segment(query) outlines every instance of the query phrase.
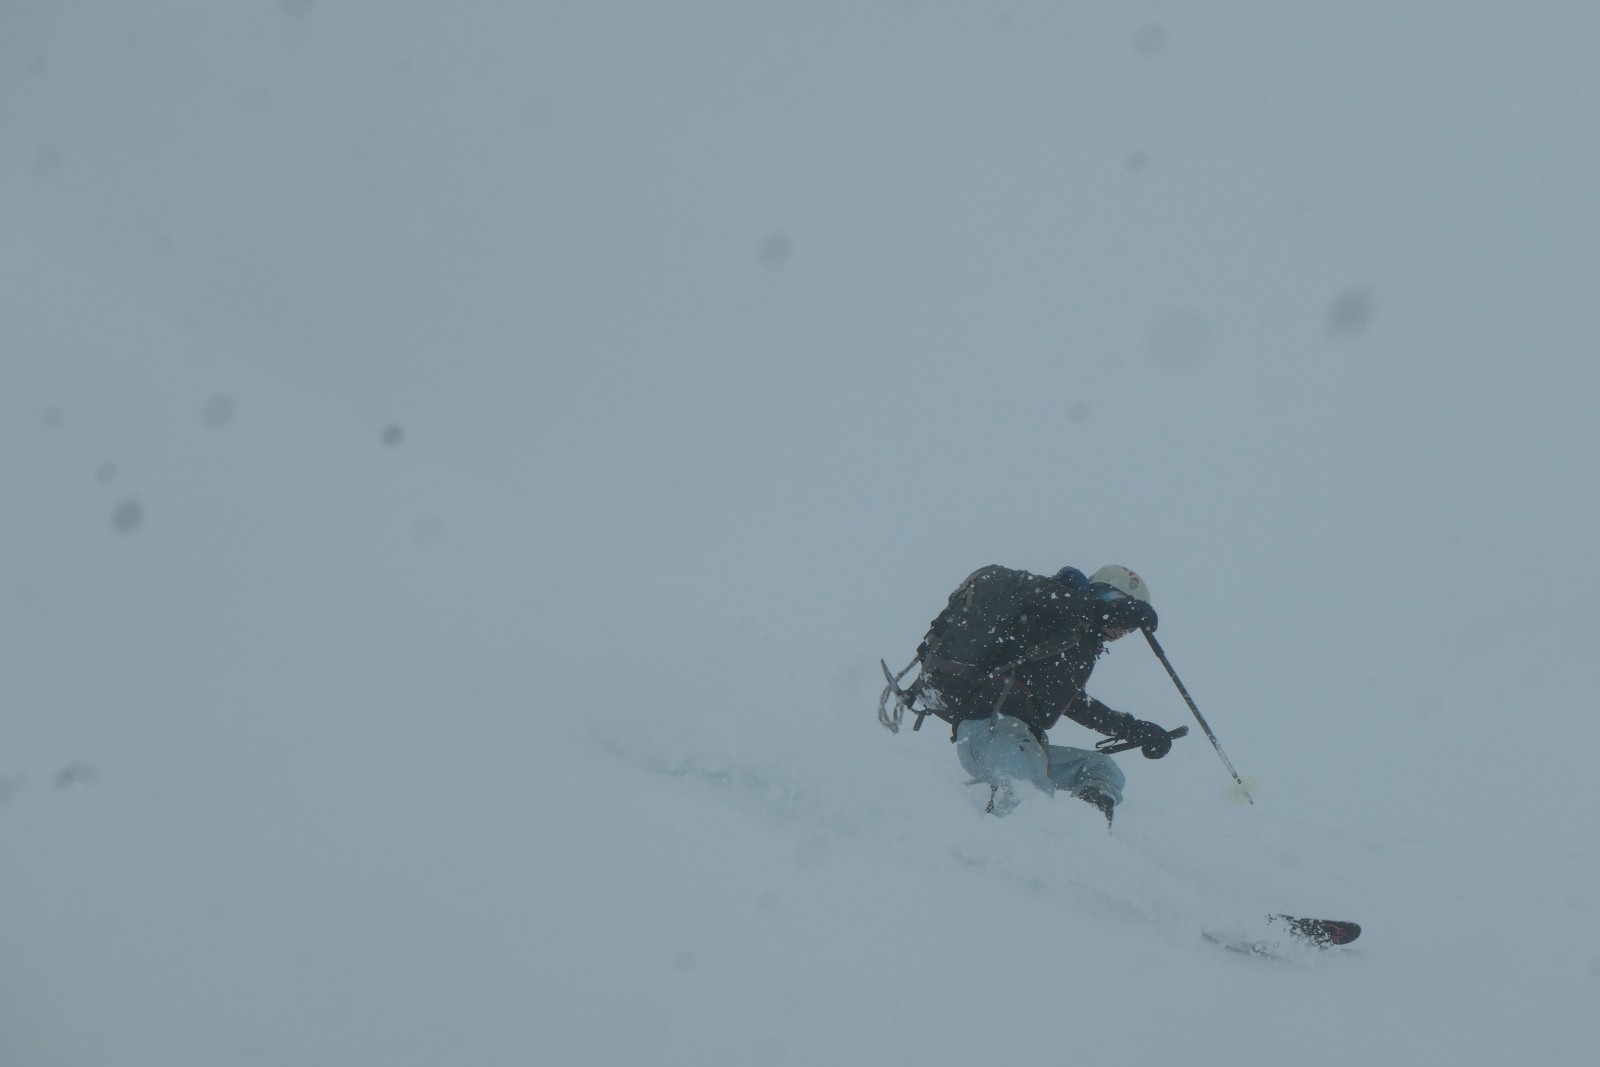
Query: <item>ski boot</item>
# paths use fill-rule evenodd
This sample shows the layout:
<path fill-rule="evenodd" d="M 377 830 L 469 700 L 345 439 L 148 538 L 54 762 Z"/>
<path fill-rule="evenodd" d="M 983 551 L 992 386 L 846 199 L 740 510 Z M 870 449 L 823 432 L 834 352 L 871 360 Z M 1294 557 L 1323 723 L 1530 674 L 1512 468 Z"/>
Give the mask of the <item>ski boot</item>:
<path fill-rule="evenodd" d="M 1091 789 L 1084 789 L 1071 795 L 1092 805 L 1102 812 L 1106 820 L 1108 828 L 1112 825 L 1115 802 L 1111 797 L 1097 790 Z"/>

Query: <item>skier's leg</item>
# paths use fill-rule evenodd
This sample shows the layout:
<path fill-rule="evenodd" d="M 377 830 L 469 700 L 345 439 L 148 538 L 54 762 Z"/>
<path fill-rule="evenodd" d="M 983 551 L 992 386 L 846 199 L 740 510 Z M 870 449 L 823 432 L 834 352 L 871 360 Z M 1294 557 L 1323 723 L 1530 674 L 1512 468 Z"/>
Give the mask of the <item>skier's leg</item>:
<path fill-rule="evenodd" d="M 963 721 L 956 729 L 956 750 L 961 764 L 976 780 L 990 784 L 993 789 L 991 811 L 1001 815 L 1009 813 L 1018 802 L 1011 783 L 1018 780 L 1028 781 L 1047 793 L 1053 793 L 1055 785 L 1050 778 L 1048 760 L 1044 749 L 1023 722 L 1010 716 L 998 715 Z"/>
<path fill-rule="evenodd" d="M 1108 798 L 1113 806 L 1122 802 L 1125 775 L 1110 757 L 1097 751 L 1051 745 L 1048 750 L 1049 762 L 1049 775 L 1055 787 L 1078 795 L 1097 794 Z"/>

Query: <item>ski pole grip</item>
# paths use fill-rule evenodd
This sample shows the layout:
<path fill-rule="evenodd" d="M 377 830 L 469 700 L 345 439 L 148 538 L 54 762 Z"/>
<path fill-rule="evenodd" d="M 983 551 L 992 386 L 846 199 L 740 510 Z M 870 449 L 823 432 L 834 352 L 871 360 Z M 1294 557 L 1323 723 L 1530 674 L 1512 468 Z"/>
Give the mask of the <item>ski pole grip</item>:
<path fill-rule="evenodd" d="M 1096 744 L 1096 750 L 1107 755 L 1128 751 L 1142 747 L 1142 742 L 1120 740 L 1115 738 L 1107 738 L 1106 740 Z M 1168 738 L 1177 739 L 1187 735 L 1189 729 L 1185 724 L 1167 732 Z"/>

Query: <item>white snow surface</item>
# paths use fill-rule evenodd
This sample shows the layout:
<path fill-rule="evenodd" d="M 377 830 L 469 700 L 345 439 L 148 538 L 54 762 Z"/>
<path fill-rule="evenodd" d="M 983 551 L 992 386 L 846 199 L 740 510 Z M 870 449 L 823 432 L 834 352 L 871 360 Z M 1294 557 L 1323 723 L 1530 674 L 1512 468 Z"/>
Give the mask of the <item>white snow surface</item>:
<path fill-rule="evenodd" d="M 1600 240 L 1596 5 L 705 3 L 683 5 L 345 2 L 72 4 L 13 0 L 0 9 L 0 1054 L 5 1067 L 524 1064 L 1592 1064 L 1600 1058 L 1599 554 L 1595 552 Z M 1007 820 L 984 816 L 939 723 L 892 737 L 874 721 L 880 655 L 899 668 L 956 582 L 987 562 L 1044 571 L 1116 561 L 1149 579 L 1167 652 L 1259 800 L 1242 807 L 1198 728 L 1159 763 L 1124 755 L 1130 786 L 1111 835 L 1085 804 L 1034 794 Z M 1367 932 L 1351 950 L 1259 960 L 1202 943 L 1202 929 L 1258 936 L 1268 910 L 1356 920 Z M 1091 690 L 1112 705 L 1175 727 L 1190 715 L 1150 652 L 1130 638 L 1102 660 Z"/>

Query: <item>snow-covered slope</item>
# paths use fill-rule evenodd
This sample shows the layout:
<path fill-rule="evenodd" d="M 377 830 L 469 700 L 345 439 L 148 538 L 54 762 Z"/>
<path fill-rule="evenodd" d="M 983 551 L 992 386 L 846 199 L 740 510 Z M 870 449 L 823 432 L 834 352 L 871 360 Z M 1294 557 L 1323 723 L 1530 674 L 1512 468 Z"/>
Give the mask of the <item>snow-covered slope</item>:
<path fill-rule="evenodd" d="M 1202 17 L 1187 7 L 702 6 L 692 12 L 289 2 L 237 11 L 157 3 L 129 13 L 12 3 L 0 41 L 0 933 L 0 1061 L 7 1065 L 582 1063 L 1592 1063 L 1600 1036 L 1597 726 L 1600 559 L 1593 552 L 1595 151 L 1573 108 L 1596 91 L 1593 12 L 1437 18 L 1387 5 L 1312 5 Z M 983 562 L 1045 569 L 1126 561 L 1152 582 L 1165 648 L 1260 799 L 1241 807 L 1198 730 L 1159 763 L 1123 757 L 1131 787 L 1112 835 L 1086 805 L 1034 796 L 1007 820 L 985 817 L 938 723 L 892 737 L 875 723 L 879 655 L 902 664 L 953 583 Z M 1368 931 L 1353 951 L 1260 961 L 1205 945 L 1201 930 L 1249 932 L 1269 909 L 1358 920 Z M 1188 713 L 1147 649 L 1124 641 L 1096 669 L 1097 696 L 1173 727 Z"/>

